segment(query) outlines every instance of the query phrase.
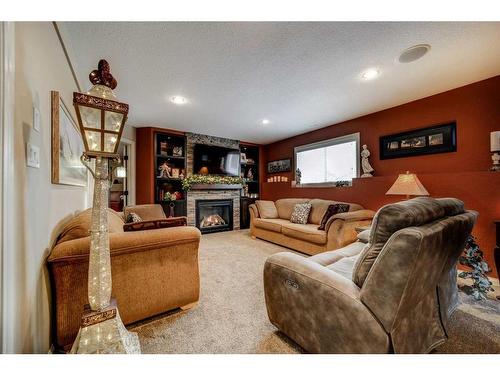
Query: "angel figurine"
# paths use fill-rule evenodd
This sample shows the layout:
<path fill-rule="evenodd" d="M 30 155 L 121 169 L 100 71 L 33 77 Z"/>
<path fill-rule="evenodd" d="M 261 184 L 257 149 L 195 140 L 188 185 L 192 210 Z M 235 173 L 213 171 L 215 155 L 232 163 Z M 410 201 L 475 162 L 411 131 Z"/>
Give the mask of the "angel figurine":
<path fill-rule="evenodd" d="M 361 164 L 363 172 L 364 173 L 360 176 L 363 177 L 373 177 L 372 172 L 374 172 L 374 170 L 370 164 L 369 160 L 370 152 L 368 149 L 366 144 L 365 143 L 362 147 L 361 156 L 362 157 Z"/>

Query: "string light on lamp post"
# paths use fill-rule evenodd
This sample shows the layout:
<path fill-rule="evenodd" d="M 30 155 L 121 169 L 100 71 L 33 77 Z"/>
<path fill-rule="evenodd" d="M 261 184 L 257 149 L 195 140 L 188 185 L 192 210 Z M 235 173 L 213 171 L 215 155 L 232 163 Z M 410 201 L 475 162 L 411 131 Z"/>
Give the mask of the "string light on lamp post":
<path fill-rule="evenodd" d="M 85 149 L 81 159 L 94 178 L 94 193 L 91 220 L 88 283 L 88 298 L 89 304 L 85 306 L 78 335 L 71 349 L 71 353 L 140 353 L 140 346 L 137 334 L 128 332 L 121 320 L 115 300 L 111 298 L 112 287 L 110 249 L 109 244 L 107 211 L 110 183 L 115 169 L 122 164 L 117 151 L 129 108 L 128 104 L 117 102 L 113 90 L 118 84 L 110 72 L 109 64 L 104 60 L 99 60 L 98 69 L 90 73 L 89 78 L 93 86 L 87 93 L 74 92 L 73 101 Z M 93 171 L 90 162 L 95 158 L 95 166 Z"/>

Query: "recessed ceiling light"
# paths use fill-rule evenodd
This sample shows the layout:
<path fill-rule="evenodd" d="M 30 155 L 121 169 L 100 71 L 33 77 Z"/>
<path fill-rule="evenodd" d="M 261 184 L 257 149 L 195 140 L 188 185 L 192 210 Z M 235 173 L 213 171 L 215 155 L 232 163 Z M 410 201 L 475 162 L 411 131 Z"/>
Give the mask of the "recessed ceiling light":
<path fill-rule="evenodd" d="M 261 123 L 263 124 L 261 125 L 267 125 L 271 122 L 270 121 L 269 119 L 263 119 Z"/>
<path fill-rule="evenodd" d="M 376 78 L 380 75 L 380 71 L 376 68 L 369 68 L 362 72 L 361 77 L 364 80 L 372 80 Z"/>
<path fill-rule="evenodd" d="M 174 96 L 172 97 L 171 97 L 170 101 L 175 104 L 180 105 L 187 103 L 187 99 L 185 97 L 181 96 Z"/>
<path fill-rule="evenodd" d="M 420 45 L 415 45 L 404 50 L 400 55 L 398 59 L 399 63 L 409 63 L 417 60 L 423 57 L 431 48 L 432 47 L 428 44 L 418 44 Z"/>

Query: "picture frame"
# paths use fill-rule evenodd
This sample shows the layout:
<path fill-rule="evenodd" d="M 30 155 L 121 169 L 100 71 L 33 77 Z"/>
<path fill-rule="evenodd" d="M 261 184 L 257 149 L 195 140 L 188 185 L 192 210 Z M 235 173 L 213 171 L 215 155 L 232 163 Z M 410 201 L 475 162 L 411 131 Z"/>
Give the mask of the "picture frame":
<path fill-rule="evenodd" d="M 267 173 L 277 173 L 290 172 L 291 170 L 291 158 L 287 158 L 289 159 L 284 159 L 273 161 L 268 162 L 267 165 Z"/>
<path fill-rule="evenodd" d="M 450 122 L 410 131 L 383 136 L 379 138 L 380 160 L 426 155 L 450 152 L 455 152 L 457 149 L 457 138 L 456 121 Z"/>
<path fill-rule="evenodd" d="M 172 178 L 179 178 L 180 174 L 180 169 L 178 168 L 172 168 L 171 172 Z"/>
<path fill-rule="evenodd" d="M 51 91 L 51 131 L 52 135 L 51 144 L 51 183 L 56 184 L 86 187 L 88 183 L 88 174 L 87 169 L 82 163 L 80 158 L 84 151 L 84 146 L 79 129 L 70 111 L 63 101 L 58 91 Z"/>

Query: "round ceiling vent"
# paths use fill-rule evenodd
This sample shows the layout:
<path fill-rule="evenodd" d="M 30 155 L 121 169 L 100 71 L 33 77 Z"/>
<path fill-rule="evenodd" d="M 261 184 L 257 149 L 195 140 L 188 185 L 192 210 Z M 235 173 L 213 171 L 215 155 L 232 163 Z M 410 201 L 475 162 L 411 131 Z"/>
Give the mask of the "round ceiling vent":
<path fill-rule="evenodd" d="M 420 44 L 408 48 L 403 51 L 400 55 L 398 59 L 399 63 L 409 63 L 417 60 L 424 56 L 424 55 L 430 50 L 431 46 L 427 44 Z"/>

